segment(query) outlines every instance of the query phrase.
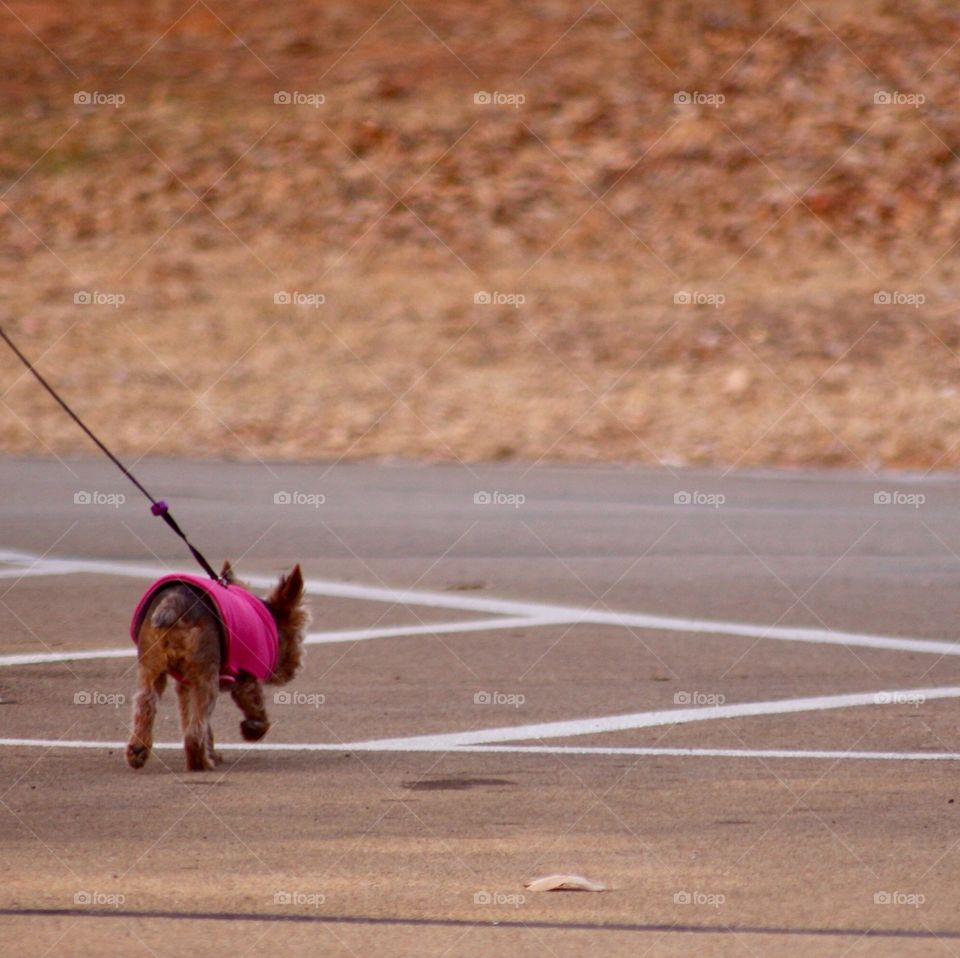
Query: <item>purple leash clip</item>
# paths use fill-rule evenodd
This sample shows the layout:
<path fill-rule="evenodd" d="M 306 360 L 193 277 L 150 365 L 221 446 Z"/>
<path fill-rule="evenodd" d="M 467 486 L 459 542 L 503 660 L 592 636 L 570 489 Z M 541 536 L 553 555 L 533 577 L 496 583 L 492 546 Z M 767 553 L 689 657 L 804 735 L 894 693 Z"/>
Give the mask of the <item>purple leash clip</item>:
<path fill-rule="evenodd" d="M 155 516 L 160 516 L 168 512 L 168 505 L 163 499 L 152 504 L 151 509 L 151 513 Z"/>

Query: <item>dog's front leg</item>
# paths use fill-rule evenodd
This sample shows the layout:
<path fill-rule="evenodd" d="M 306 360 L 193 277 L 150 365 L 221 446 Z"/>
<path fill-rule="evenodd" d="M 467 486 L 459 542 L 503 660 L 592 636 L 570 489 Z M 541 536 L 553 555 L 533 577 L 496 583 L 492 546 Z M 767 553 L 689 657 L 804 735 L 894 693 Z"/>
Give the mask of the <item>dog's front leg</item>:
<path fill-rule="evenodd" d="M 242 737 L 248 741 L 257 741 L 264 737 L 270 726 L 264 705 L 262 684 L 250 675 L 242 675 L 231 689 L 231 695 L 234 701 L 244 714 L 244 719 L 240 725 Z"/>

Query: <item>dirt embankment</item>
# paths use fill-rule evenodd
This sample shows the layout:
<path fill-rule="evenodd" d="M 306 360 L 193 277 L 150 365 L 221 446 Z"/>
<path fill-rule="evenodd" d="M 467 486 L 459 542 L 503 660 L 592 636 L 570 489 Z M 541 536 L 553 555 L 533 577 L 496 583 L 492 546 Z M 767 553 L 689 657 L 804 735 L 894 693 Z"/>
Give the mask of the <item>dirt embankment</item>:
<path fill-rule="evenodd" d="M 14 3 L 0 21 L 4 109 L 0 115 L 0 217 L 5 323 L 90 422 L 125 453 L 287 457 L 385 456 L 855 465 L 954 468 L 960 463 L 956 251 L 960 236 L 960 116 L 954 106 L 960 59 L 960 19 L 948 4 L 735 2 L 716 12 L 694 3 L 444 3 L 292 5 L 174 3 L 135 10 L 110 0 L 92 11 L 75 3 Z M 84 438 L 0 352 L 0 449 L 17 452 L 85 449 Z"/>

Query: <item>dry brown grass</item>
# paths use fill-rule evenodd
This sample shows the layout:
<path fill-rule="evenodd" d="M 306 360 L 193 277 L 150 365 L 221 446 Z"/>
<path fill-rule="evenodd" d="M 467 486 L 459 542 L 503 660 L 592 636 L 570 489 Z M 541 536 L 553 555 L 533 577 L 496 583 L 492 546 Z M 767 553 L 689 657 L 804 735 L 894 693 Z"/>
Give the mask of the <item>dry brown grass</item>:
<path fill-rule="evenodd" d="M 960 21 L 947 3 L 734 2 L 710 11 L 699 4 L 540 2 L 295 5 L 169 3 L 137 11 L 111 0 L 90 11 L 76 3 L 13 4 L 37 40 L 10 13 L 0 17 L 0 50 L 7 64 L 0 142 L 0 233 L 9 328 L 96 428 L 125 453 L 284 457 L 380 456 L 956 467 L 960 457 L 954 257 L 960 234 L 960 114 L 954 109 Z M 0 449 L 19 452 L 87 448 L 74 427 L 1 355 Z M 77 90 L 124 93 L 120 109 L 76 107 Z M 124 294 L 121 308 L 74 305 L 78 289 Z M 281 289 L 324 294 L 318 309 L 273 304 Z M 875 305 L 877 290 L 922 293 L 921 308 Z M 325 94 L 323 107 L 274 105 L 277 90 Z M 923 107 L 874 105 L 878 90 L 924 94 Z M 521 108 L 475 105 L 479 90 L 524 94 Z M 722 107 L 675 105 L 679 90 L 723 94 Z M 675 305 L 682 289 L 724 295 L 722 307 Z M 523 295 L 522 306 L 474 305 L 480 289 Z"/>

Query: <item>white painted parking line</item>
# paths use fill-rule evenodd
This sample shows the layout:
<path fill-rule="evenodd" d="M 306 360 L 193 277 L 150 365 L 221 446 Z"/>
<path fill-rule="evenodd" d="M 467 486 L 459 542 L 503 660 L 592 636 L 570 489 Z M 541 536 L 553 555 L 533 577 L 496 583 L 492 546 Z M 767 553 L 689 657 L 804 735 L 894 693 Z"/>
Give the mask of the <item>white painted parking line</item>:
<path fill-rule="evenodd" d="M 53 562 L 52 564 L 34 567 L 29 566 L 0 568 L 0 579 L 14 579 L 55 575 L 64 575 L 73 574 L 74 570 L 68 566 L 61 566 Z"/>
<path fill-rule="evenodd" d="M 131 643 L 130 647 L 119 649 L 109 649 L 78 651 L 59 653 L 25 653 L 0 656 L 0 667 L 10 667 L 65 662 L 133 657 L 136 651 L 135 647 Z"/>
<path fill-rule="evenodd" d="M 306 640 L 306 644 L 325 644 L 360 641 L 386 637 L 392 637 L 449 634 L 537 627 L 567 623 L 566 619 L 522 617 L 502 617 L 417 625 L 334 631 L 310 634 Z"/>
<path fill-rule="evenodd" d="M 498 753 L 521 754 L 539 754 L 559 756 L 595 755 L 648 757 L 762 759 L 773 760 L 780 759 L 876 761 L 960 761 L 960 753 L 934 752 L 883 752 L 824 750 L 633 747 L 545 746 L 487 746 L 475 745 L 451 750 L 458 754 Z M 217 742 L 217 751 L 264 752 L 380 752 L 384 750 L 371 743 L 345 745 L 334 743 L 231 743 Z M 87 750 L 124 750 L 127 742 L 75 740 L 0 738 L 0 747 Z M 154 743 L 154 749 L 165 751 L 179 751 L 184 748 L 181 742 Z M 448 752 L 445 748 L 420 749 L 425 752 Z"/>
<path fill-rule="evenodd" d="M 556 624 L 555 619 L 539 619 L 523 617 L 468 620 L 428 624 L 331 631 L 311 633 L 305 639 L 305 645 L 317 645 L 356 642 L 382 638 L 412 636 L 424 636 L 535 627 Z M 131 642 L 127 647 L 66 652 L 23 653 L 0 656 L 0 667 L 9 667 L 75 661 L 134 657 L 136 650 Z"/>
<path fill-rule="evenodd" d="M 569 755 L 597 755 L 655 757 L 699 757 L 834 760 L 930 761 L 960 761 L 960 753 L 928 752 L 886 752 L 786 749 L 732 749 L 693 747 L 689 748 L 667 747 L 547 746 L 477 745 L 457 749 L 456 752 Z"/>
<path fill-rule="evenodd" d="M 641 747 L 548 745 L 519 743 L 707 721 L 952 698 L 960 697 L 958 686 L 858 693 L 654 711 L 446 733 L 358 741 L 346 743 L 284 744 L 257 746 L 252 749 L 329 751 L 414 752 L 444 751 L 587 754 L 795 758 L 853 758 L 896 760 L 955 760 L 954 753 L 853 753 L 801 750 L 698 749 L 665 749 Z M 344 643 L 391 637 L 465 633 L 559 625 L 583 624 L 856 646 L 944 655 L 960 655 L 960 644 L 945 641 L 836 632 L 825 629 L 778 627 L 618 612 L 454 594 L 402 590 L 311 579 L 306 588 L 313 595 L 485 613 L 493 618 L 310 633 L 306 644 Z M 159 566 L 96 560 L 48 558 L 0 550 L 0 563 L 17 564 L 0 570 L 0 579 L 21 576 L 91 574 L 151 579 L 170 571 Z M 133 645 L 120 648 L 66 652 L 26 653 L 0 656 L 0 667 L 61 662 L 134 657 Z M 123 748 L 123 743 L 70 742 L 40 739 L 0 739 L 0 745 L 28 747 Z M 254 576 L 249 583 L 258 589 L 273 586 L 274 577 Z M 239 744 L 224 748 L 250 749 L 249 745 Z M 179 743 L 168 743 L 161 748 L 180 748 Z"/>
<path fill-rule="evenodd" d="M 807 712 L 862 706 L 884 706 L 960 697 L 960 687 L 895 690 L 720 705 L 703 707 L 641 712 L 610 716 L 429 735 L 382 739 L 345 743 L 344 748 L 370 747 L 377 750 L 412 751 L 454 749 L 464 746 L 590 735 L 704 721 Z"/>
<path fill-rule="evenodd" d="M 725 635 L 770 640 L 860 647 L 891 651 L 960 656 L 960 642 L 854 633 L 818 628 L 771 626 L 626 612 L 620 612 L 464 595 L 368 586 L 327 580 L 309 579 L 306 583 L 307 592 L 314 595 L 414 606 L 449 609 L 554 621 L 558 623 L 603 625 L 637 629 L 711 635 Z M 172 571 L 166 567 L 99 560 L 49 559 L 17 553 L 22 558 L 50 568 L 53 574 L 85 573 L 140 578 L 154 578 Z M 269 588 L 276 582 L 273 577 L 253 576 L 246 580 L 256 588 Z"/>
<path fill-rule="evenodd" d="M 18 550 L 0 549 L 0 563 L 24 563 L 29 564 L 37 560 L 38 556 L 34 553 L 31 553 Z"/>

